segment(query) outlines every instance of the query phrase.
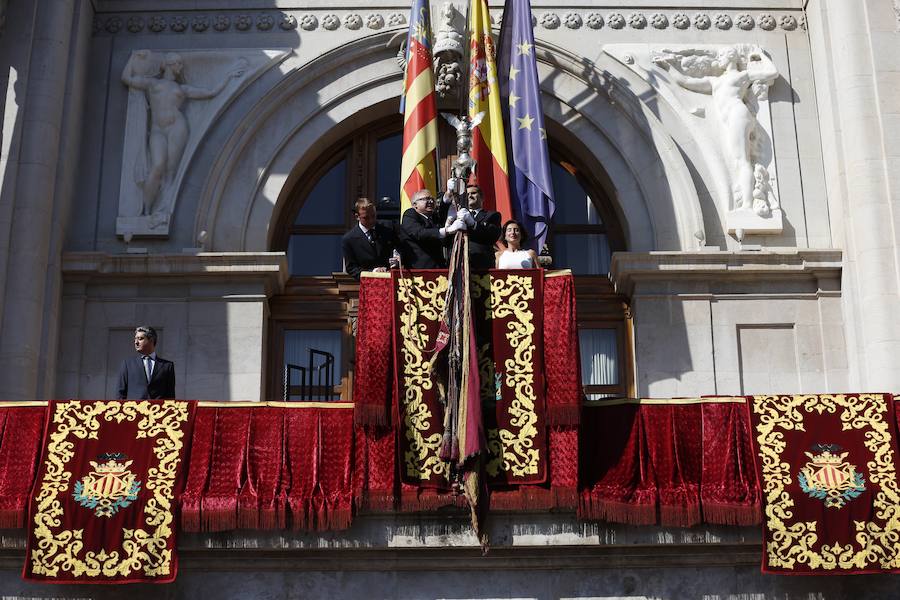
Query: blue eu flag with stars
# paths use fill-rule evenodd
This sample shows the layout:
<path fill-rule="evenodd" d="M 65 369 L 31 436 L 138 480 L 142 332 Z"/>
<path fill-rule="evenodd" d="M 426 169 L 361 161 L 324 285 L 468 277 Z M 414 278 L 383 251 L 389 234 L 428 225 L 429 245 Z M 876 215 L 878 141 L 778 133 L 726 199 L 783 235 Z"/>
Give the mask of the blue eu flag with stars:
<path fill-rule="evenodd" d="M 509 178 L 513 211 L 528 233 L 530 239 L 527 245 L 540 252 L 546 237 L 555 206 L 551 179 L 549 155 L 541 101 L 534 43 L 530 0 L 506 0 L 499 41 L 500 51 L 498 68 L 501 86 L 501 96 L 506 99 L 507 128 L 511 160 Z"/>

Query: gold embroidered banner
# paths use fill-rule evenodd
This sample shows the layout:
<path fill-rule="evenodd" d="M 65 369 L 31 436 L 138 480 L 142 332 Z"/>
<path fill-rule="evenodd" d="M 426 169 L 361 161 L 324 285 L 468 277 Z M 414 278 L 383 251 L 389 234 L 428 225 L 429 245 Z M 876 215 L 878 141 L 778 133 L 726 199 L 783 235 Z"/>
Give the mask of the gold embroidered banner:
<path fill-rule="evenodd" d="M 805 395 L 755 396 L 752 400 L 752 417 L 757 448 L 757 466 L 764 496 L 764 571 L 791 574 L 838 574 L 900 571 L 900 494 L 896 472 L 897 458 L 894 421 L 894 404 L 889 394 L 842 394 L 838 395 Z"/>
<path fill-rule="evenodd" d="M 31 527 L 23 576 L 27 579 L 55 583 L 99 583 L 168 582 L 174 580 L 177 568 L 175 548 L 175 502 L 180 485 L 185 441 L 189 437 L 195 403 L 184 401 L 72 401 L 50 401 L 44 451 L 31 503 L 30 519 Z"/>
<path fill-rule="evenodd" d="M 491 486 L 543 483 L 546 479 L 546 428 L 541 316 L 543 272 L 539 270 L 518 270 L 476 275 L 472 278 L 472 302 L 479 356 L 479 368 L 489 453 L 485 466 Z M 432 376 L 429 361 L 434 348 L 447 285 L 445 271 L 408 271 L 394 280 L 395 346 L 402 482 L 444 489 L 449 485 L 449 464 L 440 459 L 443 418 L 440 375 Z"/>

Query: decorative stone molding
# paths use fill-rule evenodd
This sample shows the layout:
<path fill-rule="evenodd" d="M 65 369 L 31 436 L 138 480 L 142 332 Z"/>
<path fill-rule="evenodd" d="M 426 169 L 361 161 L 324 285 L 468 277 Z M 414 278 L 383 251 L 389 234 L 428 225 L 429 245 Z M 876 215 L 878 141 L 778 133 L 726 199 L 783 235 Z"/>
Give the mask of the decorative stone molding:
<path fill-rule="evenodd" d="M 465 22 L 464 16 L 458 12 L 451 2 L 445 2 L 440 8 L 440 22 L 435 39 L 433 64 L 436 75 L 435 88 L 440 97 L 444 98 L 457 96 L 461 93 L 460 86 L 463 80 L 462 67 L 462 61 L 464 53 L 465 36 L 464 32 Z"/>
<path fill-rule="evenodd" d="M 205 31 L 209 28 L 210 22 L 208 15 L 198 15 L 193 18 L 192 23 L 192 29 L 196 32 L 200 33 Z"/>
<path fill-rule="evenodd" d="M 297 28 L 297 21 L 295 15 L 286 14 L 282 16 L 279 26 L 283 30 L 288 31 L 293 30 Z"/>
<path fill-rule="evenodd" d="M 167 278 L 215 278 L 220 281 L 222 277 L 258 280 L 264 281 L 271 294 L 282 289 L 289 276 L 287 260 L 284 252 L 268 252 L 242 253 L 236 252 L 185 254 L 109 254 L 101 252 L 67 252 L 62 255 L 62 274 L 68 280 L 94 281 L 102 280 L 107 282 L 132 279 Z"/>
<path fill-rule="evenodd" d="M 731 28 L 733 23 L 731 17 L 726 14 L 717 14 L 715 18 L 715 23 L 717 28 L 721 30 L 727 30 Z"/>
<path fill-rule="evenodd" d="M 631 27 L 637 29 L 643 29 L 647 24 L 647 20 L 645 16 L 641 13 L 634 13 L 630 15 L 628 20 Z"/>
<path fill-rule="evenodd" d="M 156 15 L 150 18 L 149 25 L 148 27 L 152 32 L 157 33 L 164 31 L 166 29 L 167 23 L 165 17 Z"/>
<path fill-rule="evenodd" d="M 179 187 L 188 163 L 204 134 L 226 103 L 253 79 L 288 55 L 290 50 L 220 50 L 139 51 L 133 52 L 122 74 L 122 81 L 129 88 L 124 133 L 116 233 L 124 237 L 167 237 Z"/>
<path fill-rule="evenodd" d="M 253 23 L 253 18 L 249 15 L 243 14 L 237 16 L 234 23 L 237 30 L 242 31 L 247 31 L 252 27 Z"/>
<path fill-rule="evenodd" d="M 620 29 L 624 28 L 626 22 L 624 16 L 619 13 L 613 13 L 607 16 L 606 21 L 609 27 L 613 29 Z"/>
<path fill-rule="evenodd" d="M 659 13 L 655 13 L 650 20 L 652 26 L 656 29 L 665 29 L 669 23 L 668 19 L 665 14 Z"/>
<path fill-rule="evenodd" d="M 546 29 L 556 29 L 560 26 L 561 22 L 559 16 L 554 13 L 545 13 L 541 15 L 540 22 L 542 26 Z"/>
<path fill-rule="evenodd" d="M 384 25 L 385 22 L 383 17 L 379 14 L 369 14 L 366 18 L 366 25 L 369 29 L 376 30 L 381 29 Z"/>
<path fill-rule="evenodd" d="M 171 30 L 178 33 L 184 32 L 188 26 L 188 21 L 187 17 L 181 16 L 176 16 L 172 18 L 170 25 Z"/>
<path fill-rule="evenodd" d="M 323 18 L 322 22 L 322 26 L 327 30 L 333 31 L 340 27 L 341 22 L 339 17 L 333 14 L 328 14 Z"/>
<path fill-rule="evenodd" d="M 130 17 L 127 22 L 127 28 L 129 32 L 134 33 L 138 33 L 144 29 L 145 24 L 143 18 L 139 17 Z"/>
<path fill-rule="evenodd" d="M 228 31 L 232 25 L 239 31 L 248 31 L 254 28 L 259 32 L 278 31 L 275 24 L 286 31 L 299 27 L 305 31 L 314 31 L 321 25 L 326 30 L 333 31 L 342 26 L 352 31 L 377 30 L 387 27 L 403 27 L 408 21 L 402 12 L 372 12 L 364 16 L 351 12 L 344 14 L 331 12 L 271 11 L 254 16 L 247 14 L 234 15 L 226 13 L 191 16 L 175 15 L 168 17 L 163 15 L 97 16 L 94 25 L 94 35 L 105 32 L 114 35 L 123 32 L 138 34 L 146 32 L 161 33 L 167 30 L 177 33 L 185 32 L 190 29 L 198 33 L 206 31 L 212 23 L 212 30 L 220 32 Z M 774 14 L 770 12 L 697 12 L 692 17 L 684 12 L 663 9 L 652 12 L 636 11 L 625 15 L 615 11 L 605 14 L 596 10 L 584 11 L 572 10 L 562 13 L 550 11 L 532 15 L 533 25 L 552 31 L 564 26 L 573 31 L 584 26 L 597 30 L 607 26 L 613 30 L 652 28 L 661 32 L 672 28 L 679 30 L 696 29 L 704 32 L 714 27 L 724 32 L 736 27 L 743 31 L 750 31 L 756 28 L 766 31 L 778 29 L 789 32 L 806 29 L 805 17 L 797 11 Z M 501 24 L 502 11 L 496 8 L 491 14 L 492 22 L 496 28 Z"/>
<path fill-rule="evenodd" d="M 273 16 L 268 14 L 262 14 L 257 17 L 256 26 L 259 30 L 263 31 L 267 31 L 272 30 L 275 24 L 275 20 Z"/>
<path fill-rule="evenodd" d="M 613 254 L 610 266 L 610 278 L 616 287 L 616 291 L 629 297 L 633 296 L 637 284 L 651 281 L 682 282 L 688 287 L 700 280 L 718 283 L 751 279 L 755 281 L 791 278 L 817 281 L 819 289 L 824 292 L 838 292 L 840 288 L 840 276 L 842 268 L 842 251 L 834 249 L 787 249 L 776 251 L 736 251 L 658 252 L 617 252 Z"/>
<path fill-rule="evenodd" d="M 586 23 L 589 28 L 594 29 L 600 29 L 604 26 L 604 21 L 603 17 L 600 13 L 592 12 L 587 14 L 586 19 Z"/>
<path fill-rule="evenodd" d="M 220 32 L 226 31 L 230 28 L 231 24 L 230 18 L 226 15 L 217 15 L 214 20 L 213 25 L 214 30 Z"/>
<path fill-rule="evenodd" d="M 566 13 L 563 18 L 563 21 L 566 27 L 570 29 L 577 29 L 581 27 L 583 22 L 581 17 L 576 13 Z"/>
<path fill-rule="evenodd" d="M 318 26 L 319 22 L 315 15 L 307 14 L 302 17 L 300 24 L 301 28 L 306 31 L 310 31 L 315 30 Z"/>
<path fill-rule="evenodd" d="M 363 25 L 363 21 L 361 16 L 357 14 L 348 14 L 344 19 L 344 24 L 347 29 L 354 30 L 359 30 Z"/>

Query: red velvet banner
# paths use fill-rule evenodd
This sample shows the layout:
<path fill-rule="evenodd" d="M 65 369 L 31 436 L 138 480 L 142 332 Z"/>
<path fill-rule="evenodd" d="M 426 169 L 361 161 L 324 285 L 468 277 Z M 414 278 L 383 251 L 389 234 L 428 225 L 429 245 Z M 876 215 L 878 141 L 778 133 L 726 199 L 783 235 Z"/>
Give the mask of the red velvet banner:
<path fill-rule="evenodd" d="M 787 574 L 837 574 L 883 572 L 900 572 L 900 490 L 898 486 L 894 404 L 889 394 L 842 394 L 838 395 L 803 395 L 755 396 L 752 400 L 752 416 L 758 456 L 757 465 L 764 492 L 764 538 L 763 571 Z"/>
<path fill-rule="evenodd" d="M 194 441 L 182 503 L 182 526 L 185 531 L 219 531 L 240 528 L 258 529 L 333 530 L 347 528 L 351 522 L 354 490 L 364 490 L 364 483 L 357 474 L 356 457 L 366 457 L 355 449 L 352 405 L 346 403 L 225 403 L 198 408 L 194 429 Z"/>
<path fill-rule="evenodd" d="M 641 525 L 659 524 L 684 527 L 703 522 L 714 524 L 751 524 L 759 522 L 759 492 L 752 466 L 745 398 L 716 398 L 626 401 L 610 401 L 585 408 L 582 420 L 580 447 L 581 457 L 579 517 Z"/>
<path fill-rule="evenodd" d="M 175 511 L 185 444 L 189 439 L 194 403 L 183 401 L 51 401 L 44 450 L 32 501 L 30 515 L 31 531 L 28 541 L 24 578 L 55 583 L 95 583 L 168 582 L 174 580 L 177 569 L 177 555 L 175 551 Z"/>
<path fill-rule="evenodd" d="M 45 426 L 46 406 L 30 406 L 22 402 L 14 402 L 0 408 L 0 478 L 0 528 L 20 528 L 25 526 L 26 509 L 34 480 L 42 447 L 42 437 Z"/>
<path fill-rule="evenodd" d="M 472 301 L 476 318 L 476 333 L 489 454 L 484 467 L 492 485 L 535 484 L 546 480 L 547 459 L 542 350 L 542 294 L 543 272 L 539 270 L 493 271 L 488 275 L 477 275 L 472 277 Z M 440 458 L 444 412 L 441 397 L 441 377 L 430 366 L 447 286 L 446 272 L 436 270 L 395 273 L 394 318 L 396 324 L 394 354 L 396 361 L 401 482 L 443 490 L 449 486 L 449 464 Z"/>

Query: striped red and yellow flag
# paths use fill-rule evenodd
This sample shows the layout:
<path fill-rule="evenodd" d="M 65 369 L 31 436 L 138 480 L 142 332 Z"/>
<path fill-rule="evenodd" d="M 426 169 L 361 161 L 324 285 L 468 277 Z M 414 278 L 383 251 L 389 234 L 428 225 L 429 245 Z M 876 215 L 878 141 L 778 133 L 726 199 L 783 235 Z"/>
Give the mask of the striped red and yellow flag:
<path fill-rule="evenodd" d="M 491 33 L 490 16 L 486 0 L 470 0 L 469 13 L 470 48 L 469 116 L 474 117 L 481 112 L 485 113 L 482 121 L 473 132 L 472 156 L 477 162 L 476 172 L 478 181 L 483 193 L 484 207 L 500 212 L 504 221 L 513 217 L 509 189 L 506 144 L 503 125 L 502 108 L 496 65 L 496 49 Z"/>
<path fill-rule="evenodd" d="M 432 62 L 429 4 L 427 0 L 415 0 L 411 10 L 410 23 L 406 49 L 406 66 L 400 112 L 404 113 L 403 148 L 400 184 L 401 213 L 411 207 L 410 199 L 417 190 L 428 189 L 435 196 L 437 191 L 436 150 L 438 136 L 436 100 Z"/>

